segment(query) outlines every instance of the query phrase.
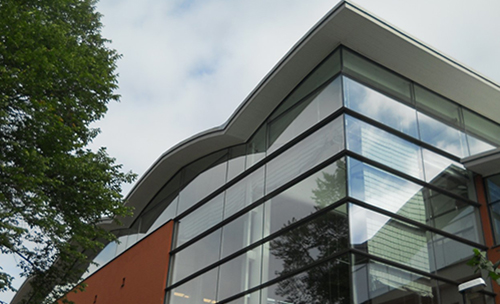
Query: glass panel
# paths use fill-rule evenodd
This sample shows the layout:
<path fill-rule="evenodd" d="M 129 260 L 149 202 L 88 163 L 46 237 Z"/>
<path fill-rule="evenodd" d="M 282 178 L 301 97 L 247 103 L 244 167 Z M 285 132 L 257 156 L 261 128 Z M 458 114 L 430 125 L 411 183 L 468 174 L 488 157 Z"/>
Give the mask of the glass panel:
<path fill-rule="evenodd" d="M 298 86 L 282 103 L 271 116 L 270 119 L 271 121 L 281 114 L 305 97 L 335 75 L 340 72 L 340 53 L 338 50 L 333 53 L 325 60 L 301 83 Z"/>
<path fill-rule="evenodd" d="M 263 215 L 263 205 L 260 205 L 237 218 L 223 227 L 222 238 L 222 247 L 221 258 L 224 258 L 245 247 L 261 239 L 262 237 Z"/>
<path fill-rule="evenodd" d="M 416 106 L 418 111 L 422 113 L 426 114 L 432 117 L 457 129 L 463 130 L 463 125 L 461 121 L 461 108 L 456 104 L 448 100 L 443 98 L 432 92 L 420 86 L 416 85 L 414 86 L 415 92 Z"/>
<path fill-rule="evenodd" d="M 346 49 L 342 49 L 343 63 L 343 71 L 358 78 L 376 88 L 379 90 L 388 92 L 394 96 L 408 102 L 411 100 L 411 92 L 410 94 L 411 83 L 403 78 L 380 66 L 367 60 L 360 56 Z"/>
<path fill-rule="evenodd" d="M 261 260 L 262 246 L 258 246 L 231 260 L 225 263 L 220 266 L 219 279 L 217 298 L 219 301 L 256 286 L 261 283 L 260 282 Z"/>
<path fill-rule="evenodd" d="M 181 175 L 179 171 L 158 193 L 142 212 L 140 216 L 142 221 L 141 226 L 141 232 L 151 231 L 155 229 L 149 228 L 154 224 L 152 223 L 156 224 L 156 228 L 167 221 L 172 218 L 176 215 L 177 204 L 177 200 L 180 186 L 180 177 Z M 164 214 L 166 209 L 169 209 L 169 218 Z M 161 223 L 159 223 L 158 219 L 159 215 L 163 215 Z"/>
<path fill-rule="evenodd" d="M 210 155 L 199 160 L 185 168 L 184 183 L 190 183 L 182 189 L 179 196 L 179 201 L 178 214 L 182 214 L 182 213 L 218 188 L 224 184 L 226 180 L 227 162 L 227 149 Z"/>
<path fill-rule="evenodd" d="M 417 114 L 419 125 L 420 137 L 422 141 L 456 156 L 461 157 L 468 156 L 468 151 L 466 143 L 465 135 L 466 134 L 437 120 L 425 114 L 418 112 Z"/>
<path fill-rule="evenodd" d="M 349 212 L 349 216 L 351 232 L 351 243 L 356 248 L 365 251 L 370 254 L 377 256 L 421 270 L 426 272 L 430 272 L 430 253 L 428 249 L 428 242 L 425 230 L 416 226 L 400 221 L 350 203 Z"/>
<path fill-rule="evenodd" d="M 266 133 L 267 124 L 264 123 L 255 133 L 252 137 L 247 144 L 246 151 L 247 154 L 246 159 L 246 170 L 252 166 L 259 161 L 265 157 L 266 153 L 266 137 L 267 131 Z"/>
<path fill-rule="evenodd" d="M 357 153 L 363 156 L 420 179 L 424 179 L 421 151 L 420 147 L 387 132 L 381 130 L 364 122 L 346 115 L 347 149 Z"/>
<path fill-rule="evenodd" d="M 314 262 L 328 257 L 335 253 L 348 248 L 348 224 L 346 210 L 346 204 L 336 209 L 314 218 L 308 222 L 287 232 L 264 244 L 263 283 L 306 266 Z"/>
<path fill-rule="evenodd" d="M 269 128 L 270 146 L 267 153 L 271 153 L 311 127 L 333 113 L 342 106 L 341 78 L 339 77 L 324 88 L 311 95 L 293 108 L 270 123 Z"/>
<path fill-rule="evenodd" d="M 146 234 L 148 234 L 152 232 L 165 223 L 174 218 L 176 214 L 177 208 L 178 197 L 175 197 L 172 202 L 160 215 L 147 231 Z"/>
<path fill-rule="evenodd" d="M 218 223 L 222 220 L 222 216 L 224 199 L 224 193 L 222 193 L 217 196 L 206 203 L 179 221 L 177 240 L 177 247 L 183 244 L 207 229 Z"/>
<path fill-rule="evenodd" d="M 239 298 L 232 301 L 225 303 L 228 304 L 260 304 L 260 290 L 258 290 L 256 291 L 245 295 Z"/>
<path fill-rule="evenodd" d="M 279 187 L 324 161 L 344 148 L 343 133 L 343 116 L 333 121 L 284 152 L 276 158 L 267 163 L 266 193 L 267 195 Z"/>
<path fill-rule="evenodd" d="M 436 281 L 424 276 L 393 267 L 388 265 L 373 261 L 361 256 L 353 256 L 354 262 L 352 268 L 353 284 L 353 303 L 390 304 L 402 303 L 407 304 L 437 304 L 439 292 L 436 291 L 437 286 Z M 458 294 L 457 290 L 455 285 L 455 294 Z M 456 303 L 446 301 L 442 303 Z"/>
<path fill-rule="evenodd" d="M 226 194 L 224 210 L 224 218 L 227 218 L 232 215 L 254 202 L 263 197 L 264 193 L 264 167 L 261 167 L 254 172 L 244 178 L 226 190 Z"/>
<path fill-rule="evenodd" d="M 345 197 L 346 189 L 345 160 L 341 159 L 334 163 L 313 174 L 297 184 L 269 200 L 265 204 L 265 219 L 264 236 L 271 234 L 285 227 L 302 218 L 306 217 L 315 212 Z"/>
<path fill-rule="evenodd" d="M 388 211 L 422 223 L 426 223 L 426 211 L 421 186 L 361 162 L 352 158 L 348 158 L 348 175 L 349 195 L 352 197 Z"/>
<path fill-rule="evenodd" d="M 340 258 L 319 265 L 299 274 L 285 279 L 275 284 L 269 286 L 261 290 L 261 304 L 302 304 L 309 303 L 340 304 L 348 304 L 352 303 L 350 298 L 349 263 L 346 258 Z"/>
<path fill-rule="evenodd" d="M 446 196 L 438 192 L 431 189 L 425 189 L 426 197 L 431 210 L 431 218 L 428 224 L 434 227 L 452 234 L 478 243 L 482 243 L 482 238 L 480 237 L 479 220 L 479 212 L 478 208 L 462 202 L 454 198 Z"/>
<path fill-rule="evenodd" d="M 418 138 L 416 110 L 374 90 L 352 80 L 344 76 L 344 95 L 346 106 L 351 109 L 381 123 L 415 138 Z"/>
<path fill-rule="evenodd" d="M 494 123 L 466 109 L 463 109 L 465 124 L 469 145 L 471 155 L 493 149 L 500 146 L 500 125 Z"/>
<path fill-rule="evenodd" d="M 460 281 L 468 277 L 473 276 L 475 272 L 474 268 L 467 265 L 466 263 L 472 256 L 474 247 L 471 246 L 435 233 L 428 232 L 428 238 L 434 249 L 435 263 L 432 263 L 431 270 L 441 276 L 449 278 L 458 281 Z"/>
<path fill-rule="evenodd" d="M 495 236 L 496 244 L 500 243 L 500 175 L 496 175 L 486 179 L 486 185 L 488 197 L 488 201 L 490 210 L 490 217 L 492 222 L 493 230 Z"/>
<path fill-rule="evenodd" d="M 460 164 L 426 149 L 423 149 L 423 154 L 426 182 L 438 187 L 446 190 L 473 201 L 477 201 L 472 172 L 468 171 Z"/>
<path fill-rule="evenodd" d="M 241 173 L 245 170 L 246 149 L 246 145 L 244 144 L 245 145 L 241 145 L 230 148 L 230 158 L 228 162 L 228 167 L 227 180 L 228 182 Z"/>
<path fill-rule="evenodd" d="M 186 283 L 171 290 L 169 295 L 170 297 L 169 304 L 197 304 L 201 303 L 214 304 L 216 303 L 216 289 L 218 272 L 218 268 L 215 268 L 191 280 Z"/>
<path fill-rule="evenodd" d="M 221 229 L 219 229 L 206 236 L 179 252 L 175 254 L 172 281 L 173 284 L 179 281 L 201 269 L 215 262 L 219 259 L 219 254 L 221 233 Z"/>

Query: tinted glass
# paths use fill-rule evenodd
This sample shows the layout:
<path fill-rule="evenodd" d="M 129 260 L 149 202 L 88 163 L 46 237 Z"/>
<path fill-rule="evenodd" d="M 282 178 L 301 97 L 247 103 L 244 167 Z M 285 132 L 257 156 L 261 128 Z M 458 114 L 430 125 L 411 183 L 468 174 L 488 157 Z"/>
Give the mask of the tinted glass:
<path fill-rule="evenodd" d="M 224 197 L 224 193 L 222 193 L 217 196 L 206 203 L 185 217 L 180 220 L 178 225 L 177 246 L 179 246 L 183 244 L 207 229 L 218 223 L 222 220 Z"/>
<path fill-rule="evenodd" d="M 333 113 L 342 106 L 341 87 L 340 77 L 325 87 L 311 95 L 288 111 L 274 120 L 269 125 L 269 129 L 270 135 L 268 153 L 271 153 L 311 127 L 328 116 Z"/>
<path fill-rule="evenodd" d="M 332 54 L 324 61 L 288 96 L 271 116 L 271 121 L 301 100 L 339 72 L 340 72 L 340 51 L 336 51 Z"/>
<path fill-rule="evenodd" d="M 219 254 L 221 233 L 221 229 L 219 229 L 206 236 L 174 255 L 174 263 L 172 279 L 172 284 L 173 284 L 179 281 L 201 269 L 215 262 L 219 259 Z"/>
<path fill-rule="evenodd" d="M 469 144 L 470 151 L 471 155 L 493 149 L 500 146 L 500 125 L 494 123 L 468 110 L 464 109 L 463 111 L 464 115 L 465 125 L 467 133 Z"/>
<path fill-rule="evenodd" d="M 430 272 L 430 264 L 431 256 L 428 248 L 426 231 L 418 227 L 389 217 L 361 207 L 351 204 L 349 210 L 349 218 L 351 230 L 351 243 L 355 248 L 366 251 L 367 253 L 409 266 L 426 272 Z"/>
<path fill-rule="evenodd" d="M 421 150 L 420 147 L 387 132 L 381 130 L 364 122 L 346 115 L 346 125 L 347 149 L 373 160 L 417 178 L 424 179 Z"/>
<path fill-rule="evenodd" d="M 246 145 L 241 145 L 239 146 L 233 147 L 229 149 L 229 154 L 230 158 L 228 162 L 228 164 L 227 181 L 229 181 L 233 179 L 233 178 L 241 173 L 245 170 L 246 152 Z"/>
<path fill-rule="evenodd" d="M 465 133 L 457 129 L 435 119 L 425 114 L 418 112 L 418 117 L 420 136 L 422 141 L 456 156 L 460 157 L 464 157 L 468 155 L 468 151 L 466 143 Z"/>
<path fill-rule="evenodd" d="M 411 83 L 403 78 L 388 70 L 346 49 L 342 49 L 343 63 L 343 71 L 358 78 L 376 88 L 385 91 L 398 98 L 405 101 L 410 101 L 411 97 L 410 89 Z"/>
<path fill-rule="evenodd" d="M 345 103 L 347 107 L 370 118 L 375 120 L 392 128 L 416 138 L 418 137 L 416 118 L 416 110 L 401 103 L 387 96 L 344 76 L 344 93 Z"/>
<path fill-rule="evenodd" d="M 313 213 L 337 201 L 345 196 L 346 186 L 345 161 L 346 160 L 342 159 L 313 174 L 297 184 L 269 200 L 265 204 L 265 226 L 264 237 L 286 227 L 292 223 Z"/>
<path fill-rule="evenodd" d="M 266 156 L 266 144 L 267 124 L 263 124 L 255 133 L 252 137 L 247 144 L 246 151 L 246 163 L 245 168 L 249 168 L 262 159 Z"/>
<path fill-rule="evenodd" d="M 271 161 L 266 166 L 266 194 L 270 193 L 289 181 L 319 164 L 343 149 L 344 145 L 343 136 L 343 117 L 340 117 L 312 134 Z"/>
<path fill-rule="evenodd" d="M 182 285 L 170 290 L 169 295 L 170 299 L 168 303 L 173 304 L 188 304 L 199 303 L 216 304 L 216 292 L 218 271 L 217 267 L 189 281 Z"/>
<path fill-rule="evenodd" d="M 416 106 L 418 111 L 428 115 L 457 129 L 463 130 L 463 125 L 461 117 L 461 108 L 456 104 L 448 100 L 443 98 L 432 92 L 420 86 L 416 85 L 414 87 L 415 92 Z"/>
<path fill-rule="evenodd" d="M 261 260 L 262 252 L 262 246 L 258 246 L 231 260 L 225 263 L 220 266 L 218 289 L 217 297 L 219 301 L 256 286 L 260 283 Z"/>
<path fill-rule="evenodd" d="M 247 206 L 254 202 L 263 197 L 264 193 L 264 167 L 261 167 L 254 172 L 244 178 L 226 190 L 226 194 L 224 210 L 224 218 L 227 218 Z"/>
<path fill-rule="evenodd" d="M 224 258 L 245 247 L 261 239 L 262 237 L 263 215 L 263 205 L 260 205 L 237 218 L 223 227 L 222 236 L 222 247 L 221 258 Z"/>
<path fill-rule="evenodd" d="M 426 223 L 426 211 L 421 186 L 361 162 L 352 158 L 348 158 L 348 175 L 349 195 L 355 198 L 375 206 L 422 223 Z"/>
<path fill-rule="evenodd" d="M 306 266 L 314 262 L 328 257 L 335 253 L 348 248 L 348 224 L 346 210 L 346 205 L 312 219 L 306 223 L 289 231 L 264 244 L 263 282 L 279 277 Z"/>
<path fill-rule="evenodd" d="M 324 263 L 309 269 L 297 275 L 285 279 L 275 284 L 269 286 L 261 290 L 261 304 L 286 304 L 291 303 L 296 304 L 313 303 L 336 304 L 351 304 L 350 292 L 349 271 L 350 273 L 349 262 L 345 259 L 336 259 Z"/>

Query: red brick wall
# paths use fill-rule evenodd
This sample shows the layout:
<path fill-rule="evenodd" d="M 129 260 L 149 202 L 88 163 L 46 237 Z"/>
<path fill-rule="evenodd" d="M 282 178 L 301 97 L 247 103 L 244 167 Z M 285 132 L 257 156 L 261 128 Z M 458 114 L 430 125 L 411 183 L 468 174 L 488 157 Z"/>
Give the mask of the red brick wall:
<path fill-rule="evenodd" d="M 150 304 L 163 304 L 164 300 L 169 260 L 169 254 L 172 241 L 173 225 L 173 221 L 171 221 L 139 242 L 85 280 L 87 286 L 85 291 L 68 294 L 68 299 L 73 301 L 77 304 L 108 304 L 112 303 L 129 304 L 147 303 Z"/>

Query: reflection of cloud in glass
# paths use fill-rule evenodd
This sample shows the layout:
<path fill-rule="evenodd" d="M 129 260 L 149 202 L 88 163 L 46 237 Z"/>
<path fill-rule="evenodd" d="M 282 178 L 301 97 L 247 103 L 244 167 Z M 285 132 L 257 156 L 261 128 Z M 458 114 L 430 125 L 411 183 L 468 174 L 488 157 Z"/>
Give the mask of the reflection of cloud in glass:
<path fill-rule="evenodd" d="M 470 154 L 471 155 L 477 154 L 483 152 L 491 150 L 496 148 L 496 147 L 490 144 L 472 136 L 468 134 L 467 133 L 467 138 L 469 146 Z"/>
<path fill-rule="evenodd" d="M 468 154 L 466 148 L 465 135 L 462 131 L 457 130 L 422 113 L 418 113 L 418 117 L 421 140 L 425 142 L 459 157 L 463 157 Z"/>
<path fill-rule="evenodd" d="M 346 103 L 347 107 L 393 128 L 416 138 L 417 138 L 416 117 L 415 110 L 376 91 L 366 87 L 347 78 L 345 78 L 345 89 Z"/>

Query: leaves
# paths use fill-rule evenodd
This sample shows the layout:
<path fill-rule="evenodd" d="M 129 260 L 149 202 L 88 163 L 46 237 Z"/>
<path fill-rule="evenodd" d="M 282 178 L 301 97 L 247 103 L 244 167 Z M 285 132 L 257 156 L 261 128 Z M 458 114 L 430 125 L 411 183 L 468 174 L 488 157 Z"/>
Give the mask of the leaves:
<path fill-rule="evenodd" d="M 481 270 L 485 270 L 488 272 L 488 276 L 492 279 L 498 284 L 500 285 L 500 269 L 497 268 L 500 266 L 500 261 L 493 263 L 486 258 L 486 252 L 483 252 L 477 249 L 473 249 L 474 255 L 472 259 L 467 262 L 467 265 L 471 266 L 476 268 L 476 272 Z"/>
<path fill-rule="evenodd" d="M 101 36 L 100 14 L 95 11 L 95 0 L 1 0 L 0 5 L 0 250 L 4 253 L 15 254 L 20 258 L 24 276 L 34 276 L 32 302 L 40 302 L 56 283 L 62 286 L 77 279 L 81 271 L 76 265 L 85 258 L 85 251 L 97 250 L 103 245 L 98 241 L 114 239 L 113 235 L 98 226 L 103 217 L 115 218 L 128 215 L 131 211 L 122 205 L 121 184 L 134 180 L 135 174 L 121 172 L 121 167 L 102 149 L 94 152 L 85 148 L 99 132 L 89 124 L 103 117 L 109 102 L 119 100 L 114 92 L 117 87 L 116 62 L 120 56 L 105 45 L 108 41 Z M 0 291 L 11 287 L 11 276 L 0 271 Z"/>

